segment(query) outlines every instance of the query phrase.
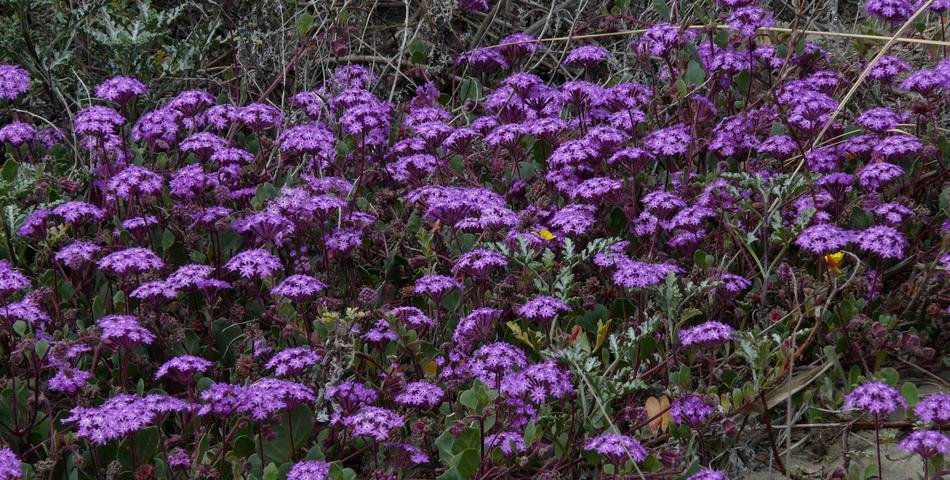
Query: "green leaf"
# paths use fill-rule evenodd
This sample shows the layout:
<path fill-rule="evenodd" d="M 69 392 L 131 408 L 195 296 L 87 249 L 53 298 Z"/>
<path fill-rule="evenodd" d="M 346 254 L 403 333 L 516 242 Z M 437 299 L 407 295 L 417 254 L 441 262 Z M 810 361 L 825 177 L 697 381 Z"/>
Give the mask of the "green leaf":
<path fill-rule="evenodd" d="M 680 315 L 680 320 L 684 322 L 689 320 L 695 317 L 703 314 L 702 310 L 694 307 L 690 307 L 683 309 Z"/>
<path fill-rule="evenodd" d="M 175 242 L 175 236 L 173 232 L 166 228 L 163 233 L 161 242 L 161 246 L 163 251 L 167 251 Z"/>
<path fill-rule="evenodd" d="M 919 393 L 916 385 L 910 382 L 906 382 L 902 385 L 901 392 L 910 407 L 915 407 L 919 400 Z"/>
<path fill-rule="evenodd" d="M 538 438 L 537 433 L 537 425 L 532 419 L 526 426 L 524 432 L 524 441 L 525 447 L 530 447 L 535 441 Z"/>
<path fill-rule="evenodd" d="M 22 337 L 26 334 L 27 330 L 27 323 L 21 320 L 17 320 L 13 325 L 13 329 L 15 333 Z"/>
<path fill-rule="evenodd" d="M 597 335 L 593 351 L 596 352 L 602 347 L 605 342 L 611 326 L 611 321 L 609 320 L 605 323 L 598 320 Z"/>
<path fill-rule="evenodd" d="M 695 86 L 701 85 L 705 80 L 705 72 L 697 61 L 691 59 L 688 64 L 685 79 L 688 84 Z"/>
<path fill-rule="evenodd" d="M 345 468 L 336 463 L 332 463 L 330 470 L 330 477 L 335 480 L 352 480 L 356 479 L 356 473 L 353 469 L 349 468 Z"/>
<path fill-rule="evenodd" d="M 735 76 L 736 87 L 739 93 L 744 96 L 748 90 L 750 85 L 751 80 L 751 76 L 748 71 L 744 70 Z"/>
<path fill-rule="evenodd" d="M 670 18 L 671 10 L 669 4 L 666 0 L 654 0 L 653 4 L 655 9 L 660 16 L 667 19 Z"/>
<path fill-rule="evenodd" d="M 473 78 L 465 78 L 460 85 L 459 95 L 462 100 L 476 100 L 482 97 L 482 87 L 479 81 Z"/>
<path fill-rule="evenodd" d="M 310 14 L 305 12 L 299 16 L 296 21 L 296 28 L 300 36 L 305 36 L 309 32 L 313 25 L 314 21 L 314 16 Z"/>
<path fill-rule="evenodd" d="M 49 343 L 46 339 L 42 339 L 37 341 L 34 347 L 36 353 L 40 358 L 44 358 L 49 349 Z"/>
<path fill-rule="evenodd" d="M 470 478 L 476 471 L 480 462 L 480 455 L 478 449 L 470 448 L 463 451 L 456 456 L 456 462 L 455 467 L 463 478 Z"/>
<path fill-rule="evenodd" d="M 245 435 L 238 436 L 232 444 L 232 452 L 238 457 L 248 457 L 255 452 L 255 445 L 253 440 L 249 437 Z"/>
<path fill-rule="evenodd" d="M 270 183 L 265 183 L 258 186 L 254 197 L 252 198 L 251 203 L 256 208 L 262 208 L 266 202 L 274 198 L 278 195 L 278 191 L 274 185 Z"/>
<path fill-rule="evenodd" d="M 18 166 L 16 162 L 11 158 L 6 161 L 0 169 L 0 176 L 3 180 L 7 182 L 11 182 L 15 180 L 17 175 L 18 170 Z"/>
<path fill-rule="evenodd" d="M 690 92 L 685 82 L 682 77 L 678 77 L 675 83 L 675 86 L 680 97 L 685 97 Z"/>
<path fill-rule="evenodd" d="M 264 469 L 262 480 L 277 480 L 278 471 L 278 467 L 272 462 L 267 465 Z"/>
<path fill-rule="evenodd" d="M 696 250 L 693 256 L 695 264 L 701 268 L 706 269 L 713 265 L 715 258 L 701 250 Z"/>
<path fill-rule="evenodd" d="M 114 307 L 118 310 L 120 306 L 125 306 L 125 293 L 121 290 L 117 290 L 113 295 L 112 299 Z"/>
<path fill-rule="evenodd" d="M 682 388 L 687 388 L 689 385 L 691 372 L 690 368 L 685 365 L 681 365 L 678 371 L 671 373 L 671 381 L 676 385 Z"/>
<path fill-rule="evenodd" d="M 879 370 L 878 375 L 885 383 L 892 386 L 897 385 L 899 378 L 899 374 L 896 369 L 890 367 L 886 367 Z"/>
<path fill-rule="evenodd" d="M 428 55 L 428 50 L 425 43 L 419 38 L 415 38 L 408 46 L 408 50 L 410 54 L 410 58 L 413 63 L 421 64 L 426 63 Z"/>

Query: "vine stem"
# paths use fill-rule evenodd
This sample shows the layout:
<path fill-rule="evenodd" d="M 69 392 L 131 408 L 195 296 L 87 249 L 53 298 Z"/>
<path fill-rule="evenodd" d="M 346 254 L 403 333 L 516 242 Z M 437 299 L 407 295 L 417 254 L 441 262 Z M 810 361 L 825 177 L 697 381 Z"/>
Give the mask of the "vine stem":
<path fill-rule="evenodd" d="M 878 480 L 883 480 L 882 457 L 880 443 L 881 445 L 880 436 L 880 416 L 875 414 L 875 434 L 877 459 L 878 475 Z M 926 467 L 926 461 L 925 463 L 925 469 Z"/>

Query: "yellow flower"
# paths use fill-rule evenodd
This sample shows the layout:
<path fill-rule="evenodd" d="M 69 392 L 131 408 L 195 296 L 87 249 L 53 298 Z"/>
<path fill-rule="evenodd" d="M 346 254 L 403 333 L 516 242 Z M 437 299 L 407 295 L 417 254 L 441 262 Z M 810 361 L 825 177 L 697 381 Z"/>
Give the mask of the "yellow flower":
<path fill-rule="evenodd" d="M 547 229 L 543 228 L 538 231 L 539 232 L 533 232 L 541 238 L 546 241 L 549 241 L 555 239 L 556 237 L 552 232 Z"/>
<path fill-rule="evenodd" d="M 838 271 L 839 267 L 844 260 L 845 254 L 843 251 L 836 252 L 824 255 L 823 258 L 826 264 L 830 270 L 834 271 Z"/>

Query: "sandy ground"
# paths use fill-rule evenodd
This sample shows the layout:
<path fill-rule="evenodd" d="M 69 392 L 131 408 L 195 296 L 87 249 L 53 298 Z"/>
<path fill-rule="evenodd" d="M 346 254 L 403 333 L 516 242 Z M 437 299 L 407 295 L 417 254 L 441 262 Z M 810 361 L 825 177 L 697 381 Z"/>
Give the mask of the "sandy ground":
<path fill-rule="evenodd" d="M 843 462 L 842 450 L 843 444 L 840 437 L 821 446 L 827 451 L 821 458 L 808 458 L 814 456 L 804 451 L 797 451 L 792 456 L 790 471 L 793 479 L 827 479 Z M 922 475 L 923 463 L 919 456 L 908 454 L 897 447 L 896 440 L 889 443 L 882 443 L 883 480 L 916 480 Z M 869 465 L 876 464 L 876 451 L 874 441 L 874 431 L 850 434 L 849 447 L 852 468 L 858 467 L 859 472 Z M 763 469 L 738 478 L 753 480 L 781 479 L 785 478 L 779 471 Z M 907 433 L 893 430 L 882 430 L 882 440 L 886 438 L 901 438 Z M 806 449 L 810 447 L 802 445 L 801 449 Z"/>

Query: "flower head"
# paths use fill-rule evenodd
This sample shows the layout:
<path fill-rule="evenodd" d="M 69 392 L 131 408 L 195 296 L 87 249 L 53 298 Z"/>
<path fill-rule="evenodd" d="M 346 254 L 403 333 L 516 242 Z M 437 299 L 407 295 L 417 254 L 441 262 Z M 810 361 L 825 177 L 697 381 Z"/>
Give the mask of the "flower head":
<path fill-rule="evenodd" d="M 744 37 L 753 37 L 758 29 L 770 27 L 774 25 L 774 21 L 768 10 L 758 6 L 745 6 L 737 9 L 730 14 L 727 20 L 730 30 Z"/>
<path fill-rule="evenodd" d="M 369 405 L 376 402 L 378 394 L 374 389 L 364 386 L 363 384 L 348 380 L 337 385 L 328 387 L 325 392 L 325 397 L 337 403 L 343 412 L 351 413 L 366 405 Z"/>
<path fill-rule="evenodd" d="M 851 242 L 851 236 L 849 232 L 831 224 L 819 224 L 807 228 L 801 232 L 795 241 L 796 245 L 803 249 L 819 255 L 838 251 L 842 249 Z"/>
<path fill-rule="evenodd" d="M 8 448 L 0 449 L 0 480 L 13 480 L 21 478 L 22 472 L 21 462 L 14 452 Z M 0 81 L 2 81 L 2 77 L 0 77 Z M 0 83 L 0 87 L 2 87 L 2 83 Z M 0 94 L 2 94 L 2 90 L 0 90 Z"/>
<path fill-rule="evenodd" d="M 108 399 L 98 407 L 74 407 L 67 418 L 62 419 L 67 423 L 75 423 L 77 430 L 77 436 L 98 445 L 102 445 L 110 441 L 120 439 L 155 423 L 166 414 L 193 410 L 194 405 L 170 396 L 152 394 L 141 397 L 135 395 L 121 394 Z"/>
<path fill-rule="evenodd" d="M 413 290 L 416 294 L 427 295 L 436 299 L 440 298 L 450 291 L 455 288 L 462 289 L 461 283 L 451 277 L 434 274 L 430 274 L 419 278 L 415 283 Z"/>
<path fill-rule="evenodd" d="M 570 371 L 560 366 L 552 359 L 547 361 L 530 365 L 519 372 L 511 372 L 503 378 L 500 388 L 501 392 L 509 398 L 522 397 L 538 405 L 545 403 L 548 399 L 562 399 L 574 393 L 574 387 Z"/>
<path fill-rule="evenodd" d="M 657 130 L 650 133 L 643 139 L 643 143 L 647 150 L 654 155 L 659 156 L 666 156 L 681 155 L 686 153 L 692 140 L 686 125 L 682 124 L 678 124 L 673 126 Z"/>
<path fill-rule="evenodd" d="M 911 70 L 910 64 L 900 58 L 892 56 L 883 56 L 877 60 L 868 72 L 868 77 L 883 83 L 890 83 L 902 73 Z"/>
<path fill-rule="evenodd" d="M 439 405 L 445 394 L 441 388 L 431 383 L 423 381 L 409 383 L 394 399 L 397 404 L 414 407 L 425 408 L 433 408 Z"/>
<path fill-rule="evenodd" d="M 527 358 L 523 351 L 506 342 L 497 342 L 480 347 L 473 353 L 469 362 L 469 370 L 477 378 L 490 387 L 495 387 L 505 373 L 524 368 L 527 364 Z"/>
<path fill-rule="evenodd" d="M 322 355 L 306 347 L 295 347 L 280 351 L 271 358 L 265 365 L 266 368 L 273 371 L 276 375 L 281 376 L 297 375 L 305 372 L 310 368 L 318 363 L 322 359 Z"/>
<path fill-rule="evenodd" d="M 60 205 L 53 209 L 53 214 L 61 218 L 66 222 L 70 224 L 75 225 L 88 221 L 96 222 L 105 218 L 105 211 L 95 206 L 83 201 L 70 201 Z"/>
<path fill-rule="evenodd" d="M 907 405 L 905 400 L 901 394 L 895 389 L 880 382 L 872 381 L 864 384 L 854 389 L 852 392 L 845 396 L 843 408 L 847 410 L 859 409 L 874 415 L 889 415 L 895 412 L 900 408 L 905 408 Z"/>
<path fill-rule="evenodd" d="M 106 187 L 106 191 L 112 198 L 116 198 L 128 201 L 134 198 L 143 197 L 150 197 L 158 195 L 162 189 L 164 182 L 164 178 L 145 168 L 134 165 L 130 165 L 109 180 Z"/>
<path fill-rule="evenodd" d="M 89 379 L 93 377 L 92 373 L 87 371 L 75 369 L 71 367 L 66 366 L 58 369 L 56 374 L 50 379 L 48 384 L 49 390 L 69 396 L 74 396 L 84 388 Z"/>
<path fill-rule="evenodd" d="M 100 336 L 100 340 L 109 344 L 120 346 L 126 348 L 132 348 L 137 345 L 142 344 L 151 344 L 156 338 L 154 334 L 146 328 L 141 326 L 137 317 L 130 315 L 111 315 L 100 318 L 97 322 L 97 326 L 101 328 L 102 332 Z"/>
<path fill-rule="evenodd" d="M 168 456 L 168 463 L 170 468 L 175 471 L 186 471 L 190 469 L 192 464 L 191 460 L 187 453 L 182 448 L 175 448 Z"/>
<path fill-rule="evenodd" d="M 246 250 L 234 256 L 226 264 L 224 268 L 233 273 L 238 273 L 245 278 L 258 278 L 269 277 L 283 268 L 278 258 L 264 249 L 253 249 Z"/>
<path fill-rule="evenodd" d="M 395 317 L 402 321 L 411 329 L 417 329 L 435 326 L 435 321 L 418 308 L 410 306 L 403 306 L 394 308 L 388 311 L 387 314 Z"/>
<path fill-rule="evenodd" d="M 21 146 L 35 140 L 36 132 L 33 126 L 24 122 L 14 121 L 0 128 L 0 142 L 5 142 L 10 144 L 15 147 Z"/>
<path fill-rule="evenodd" d="M 733 339 L 734 329 L 728 325 L 715 321 L 708 321 L 697 326 L 684 329 L 679 332 L 679 339 L 682 346 L 687 347 L 714 347 L 725 343 Z"/>
<path fill-rule="evenodd" d="M 664 263 L 653 264 L 630 259 L 625 257 L 619 257 L 614 264 L 616 268 L 612 276 L 613 281 L 624 288 L 635 289 L 641 289 L 661 284 L 666 279 L 669 274 L 674 274 L 681 273 L 682 269 L 674 264 Z"/>
<path fill-rule="evenodd" d="M 545 295 L 540 295 L 535 297 L 518 308 L 518 314 L 529 319 L 542 322 L 549 322 L 555 318 L 558 314 L 571 312 L 571 308 L 562 300 L 558 298 Z"/>
<path fill-rule="evenodd" d="M 670 414 L 676 424 L 684 424 L 690 427 L 695 428 L 701 426 L 715 411 L 714 406 L 698 395 L 691 394 L 674 400 L 670 408 Z"/>
<path fill-rule="evenodd" d="M 627 461 L 642 462 L 647 458 L 648 452 L 645 447 L 632 437 L 622 434 L 606 432 L 592 438 L 586 442 L 584 449 L 598 453 L 612 463 L 617 464 L 621 464 Z"/>
<path fill-rule="evenodd" d="M 492 48 L 477 48 L 461 53 L 456 59 L 455 64 L 466 66 L 476 72 L 485 72 L 509 68 L 509 65 L 498 49 Z"/>
<path fill-rule="evenodd" d="M 281 296 L 289 299 L 295 302 L 302 302 L 312 299 L 327 288 L 324 283 L 310 276 L 297 274 L 287 277 L 279 284 L 271 290 L 271 294 Z"/>
<path fill-rule="evenodd" d="M 865 9 L 868 15 L 888 22 L 894 25 L 899 24 L 907 20 L 915 12 L 915 8 L 911 2 L 907 0 L 866 0 Z"/>
<path fill-rule="evenodd" d="M 670 52 L 679 47 L 687 40 L 695 37 L 695 33 L 689 30 L 684 30 L 675 25 L 663 22 L 655 24 L 651 27 L 641 36 L 639 40 L 631 43 L 631 48 L 639 55 L 647 55 L 655 57 L 666 57 Z"/>
<path fill-rule="evenodd" d="M 0 297 L 5 297 L 22 290 L 30 287 L 30 282 L 27 277 L 17 270 L 5 260 L 0 260 Z"/>
<path fill-rule="evenodd" d="M 325 480 L 329 478 L 330 464 L 324 461 L 308 460 L 295 463 L 287 473 L 287 480 Z"/>
<path fill-rule="evenodd" d="M 384 441 L 389 439 L 392 435 L 392 431 L 403 427 L 405 423 L 404 417 L 388 409 L 377 407 L 368 406 L 363 408 L 354 414 L 346 417 L 343 420 L 344 425 L 351 429 L 353 436 L 366 436 L 371 437 L 377 441 Z"/>
<path fill-rule="evenodd" d="M 11 322 L 22 321 L 27 323 L 34 327 L 42 327 L 50 321 L 49 315 L 39 307 L 33 298 L 28 297 L 20 301 L 11 303 L 4 306 L 0 306 L 0 317 L 5 318 Z"/>
<path fill-rule="evenodd" d="M 899 442 L 899 447 L 904 450 L 911 453 L 915 453 L 926 459 L 938 455 L 946 455 L 950 450 L 950 439 L 940 431 L 932 430 L 922 430 L 913 432 Z"/>
<path fill-rule="evenodd" d="M 924 422 L 942 425 L 950 424 L 950 394 L 942 393 L 935 393 L 925 398 L 918 403 L 914 411 L 916 417 Z"/>
<path fill-rule="evenodd" d="M 96 87 L 96 97 L 122 104 L 133 100 L 137 97 L 145 94 L 148 90 L 145 84 L 134 78 L 126 76 L 118 76 L 106 80 Z"/>
<path fill-rule="evenodd" d="M 899 177 L 904 173 L 902 168 L 894 164 L 883 162 L 875 162 L 862 169 L 858 175 L 859 184 L 864 188 L 870 190 L 876 190 L 893 180 Z"/>
<path fill-rule="evenodd" d="M 908 242 L 900 232 L 891 226 L 877 225 L 861 231 L 856 234 L 856 242 L 861 250 L 867 251 L 876 254 L 885 259 L 900 259 L 904 257 L 905 250 L 908 246 Z"/>
<path fill-rule="evenodd" d="M 490 450 L 497 448 L 507 457 L 524 452 L 526 447 L 524 442 L 524 438 L 522 434 L 518 432 L 506 431 L 503 431 L 486 435 L 484 441 L 485 450 Z"/>
<path fill-rule="evenodd" d="M 565 66 L 573 67 L 590 68 L 607 60 L 609 56 L 609 52 L 605 48 L 598 45 L 584 45 L 572 49 L 567 55 L 563 62 Z"/>
<path fill-rule="evenodd" d="M 203 373 L 209 369 L 213 364 L 212 362 L 200 357 L 189 355 L 181 355 L 166 362 L 160 366 L 155 375 L 156 380 L 166 377 L 180 383 L 189 383 L 196 373 Z"/>
<path fill-rule="evenodd" d="M 165 264 L 154 252 L 146 248 L 138 247 L 132 247 L 112 253 L 99 260 L 98 267 L 116 276 L 121 277 L 131 274 L 140 274 L 164 268 Z"/>
<path fill-rule="evenodd" d="M 926 97 L 933 96 L 948 88 L 948 74 L 943 71 L 935 69 L 922 69 L 911 74 L 901 82 L 900 88 L 904 90 L 912 91 Z"/>
<path fill-rule="evenodd" d="M 17 65 L 0 65 L 0 99 L 10 100 L 14 100 L 21 94 L 25 93 L 29 89 L 30 78 L 29 73 L 25 70 Z"/>
<path fill-rule="evenodd" d="M 698 472 L 688 477 L 686 480 L 730 480 L 730 478 L 723 472 L 716 470 L 707 469 L 703 469 Z"/>

